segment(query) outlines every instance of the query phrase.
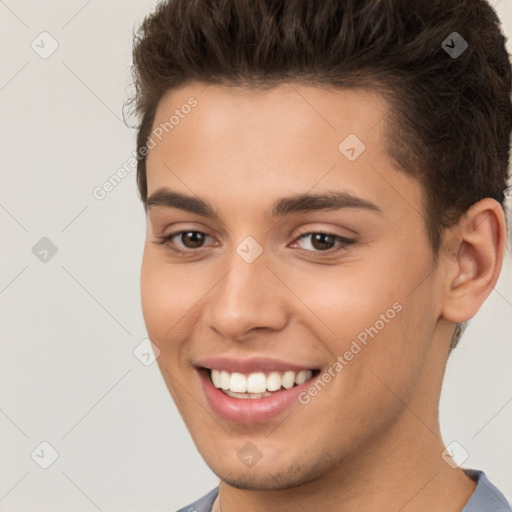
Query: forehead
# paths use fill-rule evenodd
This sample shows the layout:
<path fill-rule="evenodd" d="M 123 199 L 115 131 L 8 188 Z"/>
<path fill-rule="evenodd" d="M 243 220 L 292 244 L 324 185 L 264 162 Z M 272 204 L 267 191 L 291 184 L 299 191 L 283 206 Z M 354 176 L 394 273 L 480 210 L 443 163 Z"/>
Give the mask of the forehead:
<path fill-rule="evenodd" d="M 213 85 L 193 83 L 170 91 L 160 99 L 153 126 L 154 130 L 167 125 L 169 133 L 191 135 L 192 130 L 196 138 L 215 141 L 224 144 L 229 143 L 234 146 L 239 142 L 254 142 L 248 149 L 263 141 L 281 145 L 288 141 L 298 141 L 316 143 L 320 140 L 325 144 L 340 139 L 345 134 L 353 133 L 373 147 L 380 142 L 389 106 L 383 97 L 374 92 L 360 88 L 342 89 L 323 86 L 306 86 L 293 83 L 283 83 L 267 89 Z M 197 103 L 192 109 L 187 106 L 192 97 Z M 169 120 L 174 116 L 173 126 L 169 126 Z"/>
<path fill-rule="evenodd" d="M 416 181 L 398 170 L 388 153 L 386 139 L 388 129 L 386 116 L 390 107 L 383 97 L 374 92 L 363 89 L 338 89 L 285 83 L 266 90 L 193 83 L 169 92 L 160 101 L 154 121 L 152 139 L 155 144 L 147 156 L 148 194 L 166 186 L 208 197 L 213 201 L 237 198 L 246 205 L 262 206 L 261 197 L 277 198 L 285 194 L 298 194 L 315 188 L 315 192 L 330 190 L 347 191 L 381 205 L 382 209 L 401 202 L 407 211 L 416 202 L 416 209 L 420 211 L 421 189 Z"/>

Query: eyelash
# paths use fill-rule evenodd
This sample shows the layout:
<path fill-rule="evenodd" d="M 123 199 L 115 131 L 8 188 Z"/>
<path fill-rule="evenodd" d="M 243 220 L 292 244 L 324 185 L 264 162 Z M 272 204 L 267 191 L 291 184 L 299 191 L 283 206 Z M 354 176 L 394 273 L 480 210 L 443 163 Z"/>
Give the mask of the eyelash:
<path fill-rule="evenodd" d="M 342 245 L 336 249 L 330 249 L 323 251 L 313 251 L 305 249 L 306 251 L 320 256 L 324 254 L 331 255 L 340 251 L 347 250 L 350 245 L 354 244 L 356 240 L 347 238 L 325 231 L 312 231 L 308 232 L 300 233 L 295 239 L 294 243 L 308 236 L 318 234 L 326 235 L 334 238 L 334 241 L 340 242 Z M 167 245 L 168 250 L 176 254 L 183 256 L 191 256 L 200 252 L 202 248 L 199 248 L 195 250 L 186 250 L 178 249 L 171 244 L 172 239 L 180 235 L 187 233 L 199 233 L 208 236 L 206 233 L 194 230 L 184 230 L 180 231 L 174 232 L 166 236 L 158 237 L 159 241 L 154 243 L 161 245 Z"/>

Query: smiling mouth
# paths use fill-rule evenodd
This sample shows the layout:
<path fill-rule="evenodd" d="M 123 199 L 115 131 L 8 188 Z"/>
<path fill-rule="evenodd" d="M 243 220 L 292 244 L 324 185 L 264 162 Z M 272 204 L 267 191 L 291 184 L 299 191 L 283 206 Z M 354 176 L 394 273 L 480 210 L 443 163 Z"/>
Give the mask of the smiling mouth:
<path fill-rule="evenodd" d="M 208 373 L 210 380 L 215 387 L 227 395 L 234 398 L 249 399 L 258 399 L 270 396 L 278 392 L 289 389 L 302 384 L 314 378 L 320 373 L 320 369 L 281 372 L 277 371 L 263 372 L 257 372 L 246 374 L 215 369 L 204 368 Z"/>

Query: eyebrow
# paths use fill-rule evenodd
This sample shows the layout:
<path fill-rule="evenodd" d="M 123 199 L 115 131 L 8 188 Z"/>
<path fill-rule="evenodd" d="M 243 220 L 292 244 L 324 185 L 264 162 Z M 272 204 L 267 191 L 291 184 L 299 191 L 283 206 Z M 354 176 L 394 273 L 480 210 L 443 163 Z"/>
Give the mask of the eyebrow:
<path fill-rule="evenodd" d="M 317 194 L 300 194 L 281 198 L 275 201 L 267 215 L 272 219 L 296 213 L 325 210 L 326 211 L 339 210 L 345 208 L 356 208 L 381 213 L 383 212 L 376 204 L 345 192 L 332 192 Z M 150 195 L 145 202 L 146 209 L 158 206 L 180 209 L 192 213 L 214 220 L 220 220 L 219 215 L 209 203 L 199 198 L 173 191 L 165 187 L 157 190 Z"/>

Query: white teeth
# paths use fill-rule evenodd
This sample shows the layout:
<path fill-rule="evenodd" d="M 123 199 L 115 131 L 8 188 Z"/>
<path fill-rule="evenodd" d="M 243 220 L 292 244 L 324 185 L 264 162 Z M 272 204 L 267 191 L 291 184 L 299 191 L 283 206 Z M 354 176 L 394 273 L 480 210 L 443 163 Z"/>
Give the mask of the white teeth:
<path fill-rule="evenodd" d="M 236 398 L 249 399 L 256 399 L 265 397 L 270 395 L 272 394 L 268 392 L 260 393 L 235 393 L 230 391 L 226 391 L 226 395 L 227 394 L 232 397 Z"/>
<path fill-rule="evenodd" d="M 215 387 L 219 388 L 223 387 L 221 385 L 221 379 L 219 370 L 212 369 L 211 371 L 211 375 L 212 381 Z"/>
<path fill-rule="evenodd" d="M 295 382 L 295 372 L 291 371 L 286 371 L 282 378 L 282 386 L 287 389 L 289 389 L 293 387 Z"/>
<path fill-rule="evenodd" d="M 275 371 L 270 372 L 267 376 L 262 372 L 257 372 L 246 375 L 236 372 L 231 373 L 221 370 L 212 369 L 210 372 L 212 381 L 215 387 L 223 390 L 230 396 L 237 398 L 261 398 L 265 396 L 270 396 L 270 392 L 278 390 L 282 388 L 289 389 L 296 385 L 302 384 L 312 377 L 312 370 L 305 370 L 297 372 L 289 371 L 282 373 Z"/>
<path fill-rule="evenodd" d="M 244 375 L 240 373 L 235 372 L 231 374 L 229 385 L 229 390 L 233 392 L 242 393 L 247 392 L 247 379 Z"/>
<path fill-rule="evenodd" d="M 295 384 L 299 385 L 300 384 L 301 384 L 310 378 L 310 376 L 308 377 L 306 371 L 299 371 L 295 377 Z"/>
<path fill-rule="evenodd" d="M 247 393 L 262 393 L 266 391 L 266 378 L 264 373 L 253 373 L 248 376 L 247 381 Z"/>
<path fill-rule="evenodd" d="M 267 382 L 266 387 L 268 391 L 276 391 L 280 389 L 281 387 L 281 375 L 277 372 L 271 372 L 267 377 Z"/>
<path fill-rule="evenodd" d="M 226 371 L 221 371 L 220 374 L 220 388 L 224 390 L 228 390 L 229 388 L 230 378 L 230 374 Z"/>

